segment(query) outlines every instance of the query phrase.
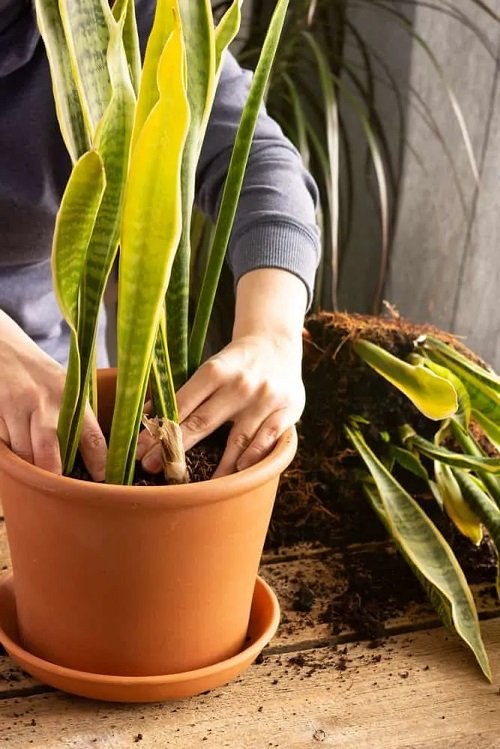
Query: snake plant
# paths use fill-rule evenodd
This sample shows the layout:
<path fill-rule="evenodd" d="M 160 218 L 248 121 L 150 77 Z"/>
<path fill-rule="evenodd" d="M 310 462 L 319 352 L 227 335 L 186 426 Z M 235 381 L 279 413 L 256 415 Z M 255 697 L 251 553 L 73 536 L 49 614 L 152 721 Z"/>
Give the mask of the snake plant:
<path fill-rule="evenodd" d="M 234 0 L 216 25 L 209 0 L 159 0 L 143 63 L 140 54 L 133 0 L 116 0 L 111 9 L 107 0 L 36 0 L 37 21 L 47 50 L 60 129 L 73 165 L 56 221 L 52 256 L 54 287 L 62 312 L 71 332 L 69 362 L 58 430 L 65 473 L 71 472 L 79 442 L 84 410 L 89 397 L 95 409 L 95 348 L 97 320 L 105 287 L 119 247 L 119 272 L 117 342 L 117 392 L 109 446 L 106 481 L 113 483 L 132 482 L 137 440 L 148 386 L 151 392 L 158 425 L 180 442 L 175 390 L 199 364 L 221 266 L 232 227 L 255 126 L 287 10 L 288 0 L 277 0 L 236 137 L 193 325 L 189 330 L 187 308 L 189 290 L 190 234 L 196 168 L 225 52 L 239 28 L 241 0 Z"/>
<path fill-rule="evenodd" d="M 384 433 L 373 447 L 369 446 L 370 439 L 363 433 L 368 423 L 365 418 L 353 416 L 345 426 L 346 435 L 368 469 L 361 476 L 362 486 L 375 511 L 421 582 L 444 623 L 455 629 L 473 651 L 485 675 L 491 679 L 490 668 L 480 633 L 478 617 L 473 598 L 462 570 L 451 548 L 429 516 L 394 476 L 395 467 L 403 476 L 413 474 L 421 480 L 459 531 L 477 545 L 481 543 L 485 528 L 498 555 L 500 551 L 500 457 L 493 457 L 485 451 L 485 443 L 498 450 L 500 446 L 500 378 L 492 371 L 477 365 L 450 345 L 431 335 L 423 335 L 415 341 L 415 350 L 405 362 L 374 343 L 358 338 L 352 348 L 362 360 L 409 398 L 420 413 L 435 423 L 432 439 L 424 438 L 409 424 L 401 424 L 396 431 Z M 497 575 L 497 591 L 500 595 L 500 576 Z"/>

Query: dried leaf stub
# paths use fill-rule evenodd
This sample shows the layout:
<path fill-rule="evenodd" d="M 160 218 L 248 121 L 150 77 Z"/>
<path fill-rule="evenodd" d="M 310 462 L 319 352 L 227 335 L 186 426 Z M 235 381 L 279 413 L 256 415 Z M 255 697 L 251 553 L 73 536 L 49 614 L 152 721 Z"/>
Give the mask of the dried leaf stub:
<path fill-rule="evenodd" d="M 180 427 L 177 423 L 165 418 L 160 418 L 156 416 L 150 419 L 145 414 L 141 420 L 151 436 L 159 441 L 162 449 L 162 458 L 164 474 L 166 479 L 169 484 L 174 484 L 189 483 L 189 476 L 186 464 L 185 455 L 182 438 L 182 433 Z"/>

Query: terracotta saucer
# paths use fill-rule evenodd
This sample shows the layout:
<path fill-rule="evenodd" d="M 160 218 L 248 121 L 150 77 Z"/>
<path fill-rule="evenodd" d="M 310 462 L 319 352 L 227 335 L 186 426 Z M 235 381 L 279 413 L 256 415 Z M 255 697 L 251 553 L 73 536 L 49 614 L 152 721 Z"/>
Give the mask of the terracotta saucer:
<path fill-rule="evenodd" d="M 58 689 L 74 694 L 100 700 L 127 702 L 152 702 L 192 696 L 225 684 L 250 666 L 275 633 L 279 622 L 279 605 L 275 594 L 265 581 L 257 576 L 252 605 L 248 633 L 248 645 L 235 656 L 216 664 L 189 672 L 158 676 L 134 677 L 105 675 L 83 672 L 60 666 L 37 657 L 23 649 L 19 643 L 13 578 L 11 574 L 0 577 L 0 641 L 13 660 L 35 678 Z"/>

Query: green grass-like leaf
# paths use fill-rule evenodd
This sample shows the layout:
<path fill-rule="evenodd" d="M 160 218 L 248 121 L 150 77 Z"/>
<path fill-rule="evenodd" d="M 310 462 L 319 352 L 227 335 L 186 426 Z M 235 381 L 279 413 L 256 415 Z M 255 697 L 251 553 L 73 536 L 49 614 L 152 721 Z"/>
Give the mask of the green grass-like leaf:
<path fill-rule="evenodd" d="M 208 325 L 217 287 L 233 224 L 259 112 L 263 100 L 284 22 L 289 0 L 278 0 L 266 37 L 238 128 L 223 192 L 208 264 L 202 283 L 189 343 L 188 360 L 190 373 L 197 369 L 201 361 Z"/>
<path fill-rule="evenodd" d="M 470 647 L 486 677 L 491 681 L 491 671 L 479 628 L 479 622 L 473 598 L 464 575 L 452 551 L 440 533 L 414 499 L 404 490 L 367 445 L 359 429 L 347 427 L 345 432 L 366 465 L 376 485 L 378 494 L 371 493 L 374 500 L 374 505 L 396 543 L 412 566 L 431 588 L 433 601 L 445 622 L 451 622 L 457 632 Z"/>
<path fill-rule="evenodd" d="M 89 148 L 90 142 L 86 129 L 85 123 L 76 85 L 72 73 L 70 55 L 57 0 L 35 0 L 38 26 L 44 42 L 50 67 L 57 116 L 63 139 L 74 164 Z"/>
<path fill-rule="evenodd" d="M 58 434 L 64 473 L 68 471 L 68 457 L 70 449 L 70 432 L 80 393 L 80 354 L 78 346 L 78 318 L 80 286 L 86 256 L 105 188 L 105 177 L 104 166 L 97 151 L 89 151 L 81 157 L 74 167 L 64 193 L 57 217 L 52 248 L 52 269 L 55 294 L 65 320 L 71 332 L 70 354 L 65 385 L 58 423 Z"/>

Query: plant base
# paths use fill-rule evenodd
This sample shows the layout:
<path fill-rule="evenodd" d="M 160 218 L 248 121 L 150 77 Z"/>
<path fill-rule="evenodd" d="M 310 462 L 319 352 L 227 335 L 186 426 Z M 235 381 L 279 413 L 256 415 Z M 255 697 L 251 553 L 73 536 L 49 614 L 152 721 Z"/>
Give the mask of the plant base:
<path fill-rule="evenodd" d="M 34 656 L 22 647 L 18 630 L 13 575 L 5 575 L 0 580 L 0 641 L 14 661 L 32 676 L 49 685 L 70 693 L 99 700 L 126 702 L 151 702 L 189 697 L 225 684 L 250 666 L 275 633 L 279 622 L 279 604 L 273 591 L 261 578 L 257 578 L 253 598 L 246 645 L 242 651 L 233 657 L 207 667 L 184 673 L 143 677 L 111 676 L 84 672 L 63 667 Z"/>

